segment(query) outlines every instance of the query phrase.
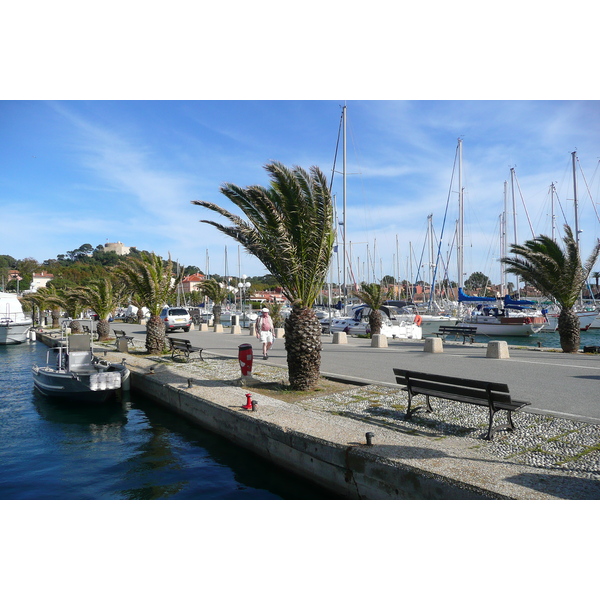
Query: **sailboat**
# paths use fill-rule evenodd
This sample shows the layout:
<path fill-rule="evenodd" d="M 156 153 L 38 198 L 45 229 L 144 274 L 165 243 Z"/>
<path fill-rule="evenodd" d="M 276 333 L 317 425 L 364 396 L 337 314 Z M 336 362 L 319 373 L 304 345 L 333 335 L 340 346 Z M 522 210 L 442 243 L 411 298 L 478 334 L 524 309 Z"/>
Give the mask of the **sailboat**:
<path fill-rule="evenodd" d="M 533 302 L 522 300 L 516 300 L 507 295 L 502 298 L 470 296 L 464 293 L 463 284 L 463 256 L 464 190 L 462 186 L 462 141 L 459 137 L 458 144 L 459 168 L 458 182 L 459 190 L 458 264 L 458 299 L 459 305 L 464 312 L 462 320 L 457 327 L 477 327 L 477 335 L 505 337 L 520 336 L 530 336 L 543 330 L 547 323 L 546 317 L 538 311 L 532 310 Z"/>

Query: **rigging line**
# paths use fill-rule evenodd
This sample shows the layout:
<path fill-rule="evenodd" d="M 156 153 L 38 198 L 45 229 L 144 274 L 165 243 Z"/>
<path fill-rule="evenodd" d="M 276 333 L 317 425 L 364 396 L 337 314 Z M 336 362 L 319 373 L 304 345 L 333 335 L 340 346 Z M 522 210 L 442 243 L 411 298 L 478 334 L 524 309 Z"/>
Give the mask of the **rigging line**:
<path fill-rule="evenodd" d="M 600 218 L 592 197 L 586 178 L 580 163 L 579 158 L 577 158 L 577 162 L 579 163 L 579 168 L 585 184 L 592 206 L 596 215 L 597 220 L 600 222 Z"/>
<path fill-rule="evenodd" d="M 331 179 L 329 189 L 330 194 L 331 194 L 334 178 L 335 170 L 337 159 L 341 134 L 342 130 L 343 120 L 343 111 L 340 119 L 340 123 L 338 131 L 338 136 L 337 138 L 333 164 Z"/>
<path fill-rule="evenodd" d="M 445 211 L 441 229 L 436 260 L 435 265 L 433 276 L 431 284 L 433 289 L 435 285 L 438 267 L 438 262 L 441 255 L 441 247 L 443 239 L 450 201 L 451 197 L 455 171 L 458 158 L 459 149 L 459 145 L 457 144 L 451 179 L 449 188 L 448 193 Z"/>
<path fill-rule="evenodd" d="M 564 223 L 568 223 L 567 218 L 564 211 L 562 204 L 560 201 L 556 187 L 554 191 L 554 192 L 563 217 Z"/>
<path fill-rule="evenodd" d="M 516 171 L 513 170 L 514 173 L 517 186 L 523 207 L 524 208 L 527 219 L 530 229 L 533 238 L 535 238 L 535 234 L 529 215 L 520 186 L 518 178 L 516 174 Z"/>
<path fill-rule="evenodd" d="M 415 276 L 415 280 L 414 283 L 416 284 L 419 280 L 420 272 L 422 265 L 423 257 L 427 243 L 427 236 L 426 236 L 424 241 L 420 259 L 418 264 L 417 265 L 417 272 Z"/>

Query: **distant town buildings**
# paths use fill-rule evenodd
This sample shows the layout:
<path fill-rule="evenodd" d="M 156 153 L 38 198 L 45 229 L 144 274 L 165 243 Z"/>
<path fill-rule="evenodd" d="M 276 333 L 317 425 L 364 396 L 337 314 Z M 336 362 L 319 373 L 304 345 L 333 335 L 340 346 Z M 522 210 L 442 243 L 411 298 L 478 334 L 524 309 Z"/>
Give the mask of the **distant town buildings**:
<path fill-rule="evenodd" d="M 190 293 L 194 291 L 198 291 L 198 285 L 204 281 L 205 275 L 200 273 L 196 273 L 185 277 L 179 285 L 178 291 L 185 293 Z"/>
<path fill-rule="evenodd" d="M 46 284 L 54 278 L 54 275 L 43 271 L 40 273 L 32 273 L 32 281 L 30 287 L 30 292 L 37 292 L 41 287 L 46 287 Z"/>

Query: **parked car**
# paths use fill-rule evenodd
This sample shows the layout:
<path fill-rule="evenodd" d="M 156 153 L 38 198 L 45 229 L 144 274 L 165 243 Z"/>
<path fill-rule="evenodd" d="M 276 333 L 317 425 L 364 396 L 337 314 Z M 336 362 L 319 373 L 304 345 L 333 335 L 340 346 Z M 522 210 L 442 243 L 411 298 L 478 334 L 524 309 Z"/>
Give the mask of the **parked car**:
<path fill-rule="evenodd" d="M 165 325 L 165 329 L 167 332 L 182 328 L 183 331 L 188 332 L 192 323 L 192 318 L 189 312 L 186 308 L 178 307 L 168 307 L 161 310 L 160 317 Z"/>

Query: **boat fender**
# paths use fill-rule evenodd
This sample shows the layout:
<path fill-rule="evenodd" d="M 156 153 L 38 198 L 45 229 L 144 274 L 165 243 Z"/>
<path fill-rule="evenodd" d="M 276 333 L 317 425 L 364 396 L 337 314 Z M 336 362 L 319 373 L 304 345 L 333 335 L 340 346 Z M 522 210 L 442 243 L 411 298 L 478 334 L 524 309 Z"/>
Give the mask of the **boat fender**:
<path fill-rule="evenodd" d="M 414 323 L 418 326 L 420 326 L 422 322 L 422 318 L 421 315 L 417 314 L 414 319 Z"/>

